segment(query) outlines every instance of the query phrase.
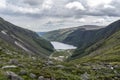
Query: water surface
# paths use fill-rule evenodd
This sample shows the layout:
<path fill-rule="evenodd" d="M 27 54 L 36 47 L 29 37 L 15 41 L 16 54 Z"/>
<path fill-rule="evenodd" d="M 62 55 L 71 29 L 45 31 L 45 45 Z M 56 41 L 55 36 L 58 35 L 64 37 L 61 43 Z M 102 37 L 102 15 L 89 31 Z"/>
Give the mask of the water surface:
<path fill-rule="evenodd" d="M 56 50 L 60 49 L 63 50 L 74 49 L 78 48 L 76 47 L 75 46 L 63 43 L 54 41 L 51 42 L 51 43 L 54 47 Z"/>

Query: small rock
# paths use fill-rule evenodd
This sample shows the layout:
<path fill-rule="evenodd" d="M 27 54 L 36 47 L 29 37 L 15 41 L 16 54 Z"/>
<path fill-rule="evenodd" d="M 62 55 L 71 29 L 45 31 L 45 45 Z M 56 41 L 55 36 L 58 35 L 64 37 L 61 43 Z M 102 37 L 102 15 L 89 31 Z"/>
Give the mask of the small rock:
<path fill-rule="evenodd" d="M 86 72 L 82 75 L 81 74 L 81 79 L 84 80 L 89 80 L 90 75 Z"/>
<path fill-rule="evenodd" d="M 18 60 L 16 59 L 11 59 L 9 62 L 9 64 L 18 65 Z"/>
<path fill-rule="evenodd" d="M 21 70 L 19 74 L 22 75 L 26 75 L 27 73 L 27 71 L 25 70 Z"/>
<path fill-rule="evenodd" d="M 32 78 L 36 78 L 38 76 L 34 75 L 36 74 L 30 73 L 30 77 Z"/>
<path fill-rule="evenodd" d="M 26 67 L 22 64 L 18 64 L 17 66 L 23 68 L 24 68 Z"/>
<path fill-rule="evenodd" d="M 53 61 L 48 61 L 47 60 L 46 65 L 54 65 Z"/>
<path fill-rule="evenodd" d="M 113 67 L 109 67 L 113 70 L 115 68 Z"/>
<path fill-rule="evenodd" d="M 13 72 L 9 71 L 8 72 L 7 70 L 6 75 L 9 80 L 25 80 Z"/>
<path fill-rule="evenodd" d="M 44 80 L 44 76 L 39 76 L 38 80 Z"/>

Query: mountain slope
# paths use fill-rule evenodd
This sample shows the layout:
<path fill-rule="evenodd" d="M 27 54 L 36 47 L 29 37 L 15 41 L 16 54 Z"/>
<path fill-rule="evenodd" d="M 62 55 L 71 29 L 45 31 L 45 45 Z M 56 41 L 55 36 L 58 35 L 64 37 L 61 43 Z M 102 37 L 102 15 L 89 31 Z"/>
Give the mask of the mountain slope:
<path fill-rule="evenodd" d="M 69 39 L 71 43 L 72 42 L 72 43 L 69 44 L 75 44 L 73 42 L 72 41 L 78 40 L 77 44 L 78 48 L 75 53 L 76 54 L 72 55 L 72 59 L 73 58 L 80 56 L 78 57 L 82 56 L 81 57 L 87 54 L 90 54 L 90 52 L 86 53 L 85 52 L 86 49 L 91 46 L 97 42 L 102 41 L 100 43 L 106 39 L 110 36 L 114 34 L 116 32 L 120 30 L 120 25 L 119 27 L 120 23 L 120 20 L 117 21 L 111 24 L 104 28 L 96 30 L 90 30 L 81 32 L 77 31 L 76 31 L 73 33 L 72 33 L 70 38 L 72 39 L 70 40 L 68 37 L 68 41 Z M 67 40 L 66 41 L 67 43 Z"/>
<path fill-rule="evenodd" d="M 74 61 L 79 63 L 81 62 L 83 63 L 86 62 L 98 62 L 96 63 L 100 62 L 115 63 L 119 63 L 120 61 L 120 53 L 119 55 L 120 51 L 120 31 L 119 31 L 115 33 L 109 37 L 105 39 L 103 39 L 100 41 L 99 41 L 93 45 L 89 47 L 84 50 L 84 54 L 88 54 L 85 56 L 80 58 L 78 58 Z M 78 56 L 80 57 L 80 55 Z"/>
<path fill-rule="evenodd" d="M 56 30 L 48 32 L 46 32 L 46 33 L 42 35 L 45 39 L 52 41 L 57 41 L 61 42 L 71 33 L 75 30 L 79 28 L 80 27 L 76 27 L 74 28 L 69 28 Z M 86 30 L 84 28 L 80 28 L 80 30 Z"/>
<path fill-rule="evenodd" d="M 90 25 L 84 25 L 82 26 L 81 26 L 70 28 L 61 29 L 48 32 L 47 32 L 43 35 L 41 36 L 43 37 L 47 39 L 47 40 L 54 41 L 58 41 L 66 43 L 65 41 L 67 37 L 69 37 L 71 34 L 72 33 L 76 31 L 76 30 L 85 31 L 85 29 L 89 30 L 93 29 L 97 29 L 101 27 L 102 26 Z M 68 42 L 69 42 L 69 41 L 68 40 Z"/>
<path fill-rule="evenodd" d="M 21 28 L 10 23 L 1 18 L 0 19 L 0 36 L 1 42 L 5 42 L 7 44 L 13 46 L 11 47 L 16 49 L 14 50 L 20 49 L 24 51 L 22 52 L 25 52 L 29 54 L 35 55 L 36 54 L 41 56 L 45 56 L 43 57 L 50 55 L 50 54 L 53 50 L 53 46 L 51 45 L 49 41 L 47 41 L 44 39 L 38 36 L 36 33 L 26 29 Z"/>
<path fill-rule="evenodd" d="M 62 41 L 65 43 L 66 43 L 74 45 L 79 47 L 83 46 L 82 47 L 91 45 L 92 44 L 101 39 L 109 36 L 116 32 L 118 29 L 119 31 L 119 25 L 115 25 L 118 24 L 120 21 L 119 20 L 117 21 L 112 24 L 107 26 L 107 27 L 100 29 L 92 30 L 88 30 L 82 31 L 78 29 L 73 32 L 70 34 L 68 36 L 65 40 Z"/>

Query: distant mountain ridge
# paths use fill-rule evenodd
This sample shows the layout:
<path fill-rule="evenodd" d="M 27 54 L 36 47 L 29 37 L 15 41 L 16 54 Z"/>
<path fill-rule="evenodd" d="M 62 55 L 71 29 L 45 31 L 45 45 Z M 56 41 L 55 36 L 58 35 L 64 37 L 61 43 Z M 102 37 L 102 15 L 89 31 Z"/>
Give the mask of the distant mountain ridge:
<path fill-rule="evenodd" d="M 1 18 L 0 19 L 0 40 L 1 42 L 5 42 L 6 44 L 11 45 L 13 49 L 17 51 L 19 49 L 21 49 L 23 52 L 34 55 L 40 55 L 42 57 L 46 57 L 50 55 L 51 53 L 52 51 L 53 53 L 53 47 L 50 42 L 38 36 L 35 32 L 19 27 L 12 24 L 8 22 Z"/>
<path fill-rule="evenodd" d="M 57 41 L 61 42 L 66 43 L 65 41 L 67 37 L 71 36 L 69 35 L 71 34 L 77 30 L 84 31 L 86 31 L 86 29 L 89 30 L 93 29 L 91 30 L 96 29 L 97 29 L 101 27 L 102 26 L 92 25 L 84 25 L 82 26 L 75 27 L 71 28 L 68 28 L 56 30 L 51 31 L 47 32 L 46 32 L 41 36 L 48 40 L 53 41 Z M 69 44 L 69 43 L 68 42 L 68 44 Z"/>
<path fill-rule="evenodd" d="M 78 29 L 83 30 L 85 30 L 85 28 L 75 27 L 73 28 L 68 28 L 56 30 L 47 32 L 46 32 L 41 36 L 50 41 L 57 41 L 61 42 L 71 33 Z"/>

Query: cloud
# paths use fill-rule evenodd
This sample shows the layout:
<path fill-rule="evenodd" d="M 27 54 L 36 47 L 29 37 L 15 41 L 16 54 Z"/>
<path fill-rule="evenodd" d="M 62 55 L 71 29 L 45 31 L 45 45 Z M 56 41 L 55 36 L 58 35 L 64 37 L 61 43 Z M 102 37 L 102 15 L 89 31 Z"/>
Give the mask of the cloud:
<path fill-rule="evenodd" d="M 43 0 L 23 0 L 23 3 L 28 4 L 31 6 L 37 6 L 43 3 Z"/>
<path fill-rule="evenodd" d="M 69 9 L 73 9 L 80 10 L 85 10 L 84 6 L 79 2 L 77 1 L 73 1 L 75 2 L 71 2 L 67 4 L 66 5 L 65 7 Z"/>
<path fill-rule="evenodd" d="M 10 14 L 15 15 L 25 15 L 29 17 L 34 17 L 38 18 L 45 17 L 50 17 L 63 18 L 67 17 L 66 18 L 74 17 L 72 18 L 76 17 L 74 18 L 80 18 L 84 16 L 118 16 L 120 15 L 119 12 L 120 12 L 118 8 L 120 7 L 120 5 L 119 7 L 120 1 L 118 0 L 113 1 L 111 0 L 97 0 L 99 1 L 91 0 L 56 0 L 58 1 L 54 0 L 18 0 L 20 1 L 16 0 L 1 0 L 1 3 L 0 4 L 3 14 L 12 15 Z M 5 5 L 6 4 L 8 5 Z M 4 7 L 6 8 L 3 8 Z"/>
<path fill-rule="evenodd" d="M 45 29 L 46 27 L 44 26 L 48 26 L 47 27 L 48 30 L 50 26 L 54 26 L 52 27 L 55 28 L 57 27 L 57 29 L 63 27 L 70 26 L 74 26 L 88 24 L 94 23 L 95 24 L 101 25 L 101 23 L 106 22 L 110 22 L 114 20 L 116 20 L 120 18 L 120 9 L 119 11 L 120 4 L 120 0 L 0 0 L 0 16 L 4 18 L 4 17 L 10 21 L 14 21 L 12 22 L 19 25 L 21 25 L 24 27 L 26 27 L 26 25 L 30 25 L 31 27 L 32 28 L 28 27 L 26 28 L 34 29 L 34 27 L 36 28 L 35 30 L 41 29 Z M 46 23 L 50 21 L 52 21 L 52 24 L 46 24 Z M 15 19 L 16 20 L 11 20 L 11 19 Z M 107 16 L 108 18 L 105 17 Z M 46 25 L 44 25 L 45 23 Z M 111 19 L 108 19 L 109 18 Z"/>
<path fill-rule="evenodd" d="M 115 7 L 111 5 L 104 5 L 104 8 L 109 8 L 107 9 L 111 8 L 109 9 L 115 9 Z"/>
<path fill-rule="evenodd" d="M 0 0 L 0 9 L 3 8 L 7 7 L 6 6 L 6 0 Z"/>
<path fill-rule="evenodd" d="M 42 8 L 45 9 L 51 9 L 53 4 L 53 1 L 51 0 L 45 0 L 42 5 Z"/>
<path fill-rule="evenodd" d="M 25 7 L 12 5 L 9 5 L 10 10 L 9 8 L 9 10 L 13 11 L 15 13 L 28 14 L 26 13 L 32 14 L 36 14 L 40 12 L 40 9 L 38 8 Z"/>
<path fill-rule="evenodd" d="M 108 4 L 113 0 L 87 0 L 87 4 L 91 7 L 95 7 L 100 5 L 103 4 Z"/>
<path fill-rule="evenodd" d="M 78 18 L 78 22 L 84 23 L 86 20 L 83 18 L 79 19 Z"/>
<path fill-rule="evenodd" d="M 101 18 L 99 19 L 97 19 L 92 22 L 94 23 L 101 23 L 105 22 L 105 19 Z"/>

